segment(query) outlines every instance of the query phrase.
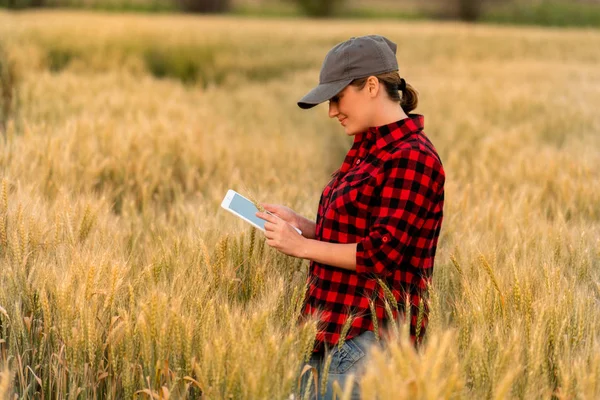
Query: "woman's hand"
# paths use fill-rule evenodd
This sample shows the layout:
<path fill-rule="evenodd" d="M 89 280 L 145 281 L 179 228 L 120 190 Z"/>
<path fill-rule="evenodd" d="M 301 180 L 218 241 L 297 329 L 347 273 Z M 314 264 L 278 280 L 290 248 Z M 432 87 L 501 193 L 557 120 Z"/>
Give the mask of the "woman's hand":
<path fill-rule="evenodd" d="M 295 230 L 289 221 L 291 214 L 286 214 L 288 221 L 267 213 L 259 212 L 255 215 L 267 221 L 265 224 L 265 229 L 266 243 L 270 246 L 287 255 L 295 257 L 299 257 L 303 252 L 303 247 L 307 239 L 306 239 Z M 295 213 L 286 207 L 277 206 L 290 211 L 295 214 Z M 264 204 L 266 210 L 270 211 Z"/>
<path fill-rule="evenodd" d="M 290 208 L 280 205 L 264 203 L 260 203 L 264 208 L 264 209 L 276 215 L 282 219 L 286 222 L 292 225 L 297 228 L 301 229 L 299 225 L 300 223 L 299 219 L 300 219 L 298 214 Z"/>
<path fill-rule="evenodd" d="M 301 230 L 303 236 L 308 239 L 315 239 L 315 235 L 316 223 L 298 214 L 290 208 L 280 205 L 264 203 L 260 204 L 268 211 L 276 215 L 293 226 Z"/>

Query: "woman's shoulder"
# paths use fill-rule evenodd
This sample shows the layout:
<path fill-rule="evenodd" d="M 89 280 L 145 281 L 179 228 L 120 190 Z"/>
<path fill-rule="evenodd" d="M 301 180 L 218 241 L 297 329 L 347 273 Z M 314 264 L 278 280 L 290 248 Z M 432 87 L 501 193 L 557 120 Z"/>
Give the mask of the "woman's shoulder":
<path fill-rule="evenodd" d="M 442 168 L 442 162 L 433 144 L 423 135 L 423 139 L 416 137 L 406 141 L 398 143 L 394 146 L 387 149 L 387 153 L 382 161 L 384 167 L 392 167 L 398 165 L 398 163 L 406 163 L 407 161 L 424 162 L 429 166 Z"/>
<path fill-rule="evenodd" d="M 401 174 L 397 174 L 397 169 L 411 171 L 411 175 L 422 174 L 428 175 L 438 186 L 443 186 L 445 181 L 445 172 L 440 157 L 430 141 L 410 140 L 398 144 L 388 149 L 388 153 L 382 161 L 381 166 L 380 173 L 385 176 L 393 175 L 399 177 L 406 176 L 406 173 Z"/>

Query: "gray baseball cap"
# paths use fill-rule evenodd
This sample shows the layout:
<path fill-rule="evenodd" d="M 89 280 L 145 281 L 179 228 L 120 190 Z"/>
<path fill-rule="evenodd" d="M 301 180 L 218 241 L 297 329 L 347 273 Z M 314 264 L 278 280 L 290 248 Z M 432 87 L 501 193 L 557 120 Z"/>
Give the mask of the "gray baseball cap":
<path fill-rule="evenodd" d="M 377 35 L 367 35 L 369 36 L 353 37 L 335 46 L 327 53 L 320 72 L 319 85 L 314 88 L 297 103 L 300 108 L 307 109 L 311 108 L 334 97 L 355 79 L 396 71 L 398 67 L 396 56 L 397 45 L 385 37 Z"/>

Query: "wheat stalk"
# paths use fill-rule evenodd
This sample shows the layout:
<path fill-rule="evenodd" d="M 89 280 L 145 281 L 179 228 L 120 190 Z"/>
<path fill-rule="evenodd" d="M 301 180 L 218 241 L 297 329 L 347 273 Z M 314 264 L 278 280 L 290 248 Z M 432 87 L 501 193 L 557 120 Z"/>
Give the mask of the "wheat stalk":
<path fill-rule="evenodd" d="M 425 316 L 425 300 L 422 298 L 420 298 L 418 309 L 416 325 L 416 330 L 415 337 L 416 343 L 420 343 L 421 339 L 421 332 L 423 320 Z"/>
<path fill-rule="evenodd" d="M 340 334 L 338 342 L 338 349 L 341 349 L 345 342 L 346 337 L 354 319 L 354 317 L 350 315 L 347 315 L 347 317 L 344 323 L 340 332 Z"/>
<path fill-rule="evenodd" d="M 464 276 L 463 271 L 459 263 L 454 254 L 453 253 L 450 257 L 450 259 L 452 263 L 458 272 L 461 278 Z"/>
<path fill-rule="evenodd" d="M 225 269 L 226 259 L 227 261 L 228 246 L 229 236 L 230 235 L 226 234 L 220 238 L 217 244 L 217 256 L 216 263 L 217 269 L 219 274 L 223 274 Z"/>
<path fill-rule="evenodd" d="M 242 185 L 248 197 L 255 206 L 260 212 L 266 212 L 266 210 L 264 208 L 254 195 L 252 191 L 242 183 Z"/>
<path fill-rule="evenodd" d="M 373 327 L 374 327 L 373 331 L 378 342 L 380 341 L 379 329 L 378 322 L 378 318 L 374 301 L 371 299 L 369 299 L 369 306 L 373 323 Z"/>
<path fill-rule="evenodd" d="M 8 185 L 6 179 L 2 179 L 2 193 L 0 198 L 1 202 L 0 207 L 0 240 L 3 246 L 3 247 L 7 247 L 8 241 L 7 231 L 8 227 Z"/>
<path fill-rule="evenodd" d="M 325 361 L 323 365 L 321 370 L 320 391 L 321 396 L 324 396 L 327 388 L 327 385 L 329 377 L 329 372 L 333 356 L 333 352 L 328 352 L 328 353 L 325 358 Z"/>
<path fill-rule="evenodd" d="M 487 260 L 483 255 L 479 255 L 479 260 L 482 266 L 490 278 L 493 284 L 493 285 L 500 297 L 502 308 L 503 314 L 505 310 L 505 300 L 495 275 L 492 268 L 487 261 Z"/>
<path fill-rule="evenodd" d="M 12 386 L 11 382 L 13 381 L 13 375 L 10 371 L 6 363 L 0 371 L 0 398 L 4 398 L 8 399 L 10 394 L 12 391 Z"/>
<path fill-rule="evenodd" d="M 381 278 L 377 278 L 377 281 L 382 289 L 385 297 L 385 300 L 390 303 L 389 304 L 393 305 L 395 311 L 397 312 L 399 311 L 396 298 L 394 296 L 392 292 L 387 285 Z"/>

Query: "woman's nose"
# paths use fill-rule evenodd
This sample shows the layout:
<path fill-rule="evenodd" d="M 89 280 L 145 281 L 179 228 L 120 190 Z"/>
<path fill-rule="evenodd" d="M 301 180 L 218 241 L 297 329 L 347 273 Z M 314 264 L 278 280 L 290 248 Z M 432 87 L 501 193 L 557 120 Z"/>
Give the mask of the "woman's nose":
<path fill-rule="evenodd" d="M 330 102 L 329 105 L 329 117 L 332 118 L 336 117 L 337 116 L 339 112 L 338 111 L 337 104 L 334 102 Z"/>

